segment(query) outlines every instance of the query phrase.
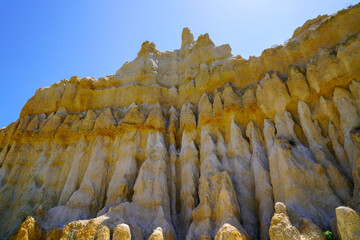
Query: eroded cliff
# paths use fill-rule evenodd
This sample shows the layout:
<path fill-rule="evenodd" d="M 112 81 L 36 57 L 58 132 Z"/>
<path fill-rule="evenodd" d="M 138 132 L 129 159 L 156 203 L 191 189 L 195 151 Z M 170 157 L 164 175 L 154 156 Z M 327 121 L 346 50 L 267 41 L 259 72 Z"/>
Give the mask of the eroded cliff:
<path fill-rule="evenodd" d="M 294 34 L 284 46 L 265 50 L 260 57 L 252 57 L 248 60 L 232 55 L 230 45 L 215 46 L 207 34 L 199 36 L 196 41 L 188 28 L 183 29 L 181 49 L 167 52 L 158 51 L 153 43 L 145 42 L 134 61 L 126 63 L 113 75 L 98 79 L 73 77 L 37 91 L 24 107 L 18 120 L 0 131 L 0 235 L 7 239 L 30 214 L 33 218 L 27 218 L 14 235 L 14 239 L 32 239 L 40 234 L 45 239 L 276 239 L 323 239 L 322 232 L 329 229 L 342 238 L 356 235 L 356 226 L 344 232 L 348 222 L 359 218 L 355 211 L 339 207 L 345 205 L 360 211 L 360 4 L 330 16 L 319 16 L 295 30 Z"/>

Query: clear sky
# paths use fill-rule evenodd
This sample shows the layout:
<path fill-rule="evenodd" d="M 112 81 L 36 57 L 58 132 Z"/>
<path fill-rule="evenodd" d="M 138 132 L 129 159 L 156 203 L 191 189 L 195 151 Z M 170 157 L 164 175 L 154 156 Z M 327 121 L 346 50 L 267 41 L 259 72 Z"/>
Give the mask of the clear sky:
<path fill-rule="evenodd" d="M 75 74 L 81 77 L 90 76 L 97 78 L 115 73 L 124 62 L 134 60 L 142 42 L 148 40 L 154 42 L 159 50 L 171 50 L 180 48 L 182 27 L 189 27 L 196 38 L 206 32 L 217 46 L 228 42 L 232 48 L 232 53 L 247 58 L 251 55 L 259 56 L 263 50 L 275 44 L 281 44 L 292 36 L 293 31 L 307 20 L 323 14 L 332 14 L 355 3 L 359 0 L 219 0 L 126 0 L 62 0 L 58 1 L 40 0 L 0 0 L 0 128 L 5 126 L 16 120 L 27 100 L 32 97 L 36 89 L 48 86 L 63 79 L 68 79 Z"/>

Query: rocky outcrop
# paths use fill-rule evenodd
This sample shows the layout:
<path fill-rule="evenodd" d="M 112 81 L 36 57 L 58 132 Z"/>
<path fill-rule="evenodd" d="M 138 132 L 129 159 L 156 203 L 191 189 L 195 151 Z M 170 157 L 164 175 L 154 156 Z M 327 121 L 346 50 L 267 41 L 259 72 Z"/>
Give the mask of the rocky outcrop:
<path fill-rule="evenodd" d="M 291 223 L 288 216 L 287 217 L 286 207 L 283 203 L 277 202 L 275 205 L 275 213 L 271 221 L 271 225 L 269 231 L 270 235 L 270 239 L 277 239 L 279 240 L 284 239 L 282 240 L 289 239 L 287 240 L 294 239 L 301 239 L 300 233 L 299 232 Z"/>
<path fill-rule="evenodd" d="M 11 237 L 9 238 L 12 240 L 36 240 L 41 238 L 42 237 L 42 233 L 39 225 L 33 217 L 30 216 L 26 218 L 26 219 L 17 230 L 15 234 Z"/>
<path fill-rule="evenodd" d="M 305 240 L 324 240 L 326 239 L 321 229 L 310 221 L 303 218 L 298 230 L 291 222 L 287 214 L 285 203 L 280 202 L 275 203 L 275 213 L 271 221 L 271 225 L 269 231 L 270 235 L 270 239 L 275 240 L 300 240 L 298 239 Z"/>
<path fill-rule="evenodd" d="M 231 225 L 226 223 L 220 229 L 216 235 L 214 239 L 217 240 L 244 240 L 247 238 L 239 232 L 236 228 Z"/>
<path fill-rule="evenodd" d="M 199 194 L 199 204 L 192 212 L 193 219 L 186 237 L 188 239 L 209 239 L 215 237 L 217 230 L 221 228 L 223 224 L 228 223 L 234 226 L 236 226 L 239 231 L 246 236 L 247 234 L 241 225 L 238 218 L 240 211 L 236 200 L 236 196 L 229 174 L 223 170 L 221 163 L 216 155 L 216 147 L 207 128 L 203 128 L 201 132 L 200 167 Z"/>
<path fill-rule="evenodd" d="M 113 238 L 111 239 L 116 240 L 131 240 L 131 232 L 129 226 L 126 224 L 119 224 L 121 225 L 117 225 L 114 229 Z"/>
<path fill-rule="evenodd" d="M 360 239 L 360 218 L 359 214 L 352 209 L 347 207 L 337 207 L 336 210 L 337 231 L 341 240 L 354 239 L 352 240 L 359 239 Z"/>
<path fill-rule="evenodd" d="M 229 45 L 215 46 L 208 34 L 200 35 L 196 41 L 188 28 L 183 29 L 181 48 L 170 52 L 159 51 L 153 42 L 145 42 L 134 60 L 126 63 L 113 75 L 98 79 L 73 77 L 36 91 L 35 95 L 26 103 L 17 121 L 0 130 L 0 220 L 0 237 L 7 239 L 11 234 L 16 239 L 41 235 L 48 239 L 243 239 L 323 239 L 322 232 L 330 229 L 342 239 L 354 239 L 357 235 L 357 213 L 360 209 L 360 136 L 359 132 L 360 96 L 360 4 L 329 16 L 325 15 L 309 21 L 295 31 L 293 37 L 284 45 L 264 51 L 261 56 L 244 59 L 239 56 L 232 56 Z"/>

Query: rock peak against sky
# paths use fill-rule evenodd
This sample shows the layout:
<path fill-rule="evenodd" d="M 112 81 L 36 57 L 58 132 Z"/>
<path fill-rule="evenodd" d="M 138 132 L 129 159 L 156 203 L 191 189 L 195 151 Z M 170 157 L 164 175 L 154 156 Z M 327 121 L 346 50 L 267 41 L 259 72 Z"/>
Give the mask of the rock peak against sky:
<path fill-rule="evenodd" d="M 38 239 L 42 236 L 47 239 L 216 239 L 324 239 L 323 232 L 327 231 L 341 239 L 354 239 L 359 232 L 360 190 L 360 51 L 360 4 L 328 16 L 320 16 L 307 22 L 297 29 L 286 44 L 267 49 L 258 57 L 244 58 L 232 55 L 229 44 L 216 46 L 206 33 L 195 39 L 188 28 L 184 28 L 181 37 L 181 48 L 171 51 L 159 51 L 151 41 L 144 42 L 134 60 L 126 63 L 114 74 L 97 79 L 90 77 L 82 78 L 75 76 L 36 91 L 23 108 L 19 119 L 0 131 L 0 218 L 9 220 L 0 222 L 0 234 L 2 238 L 23 239 Z"/>

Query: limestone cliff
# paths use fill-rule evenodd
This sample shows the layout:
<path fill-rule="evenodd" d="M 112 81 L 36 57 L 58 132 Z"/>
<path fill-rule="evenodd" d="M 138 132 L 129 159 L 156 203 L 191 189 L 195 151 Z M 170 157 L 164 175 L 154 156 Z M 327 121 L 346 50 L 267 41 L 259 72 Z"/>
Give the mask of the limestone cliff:
<path fill-rule="evenodd" d="M 207 34 L 199 36 L 196 41 L 188 28 L 183 29 L 181 49 L 164 52 L 158 50 L 154 43 L 144 42 L 135 60 L 125 63 L 115 74 L 98 79 L 73 77 L 36 91 L 35 95 L 25 104 L 17 121 L 0 130 L 0 236 L 6 238 L 13 234 L 13 239 L 58 239 L 323 239 L 322 231 L 330 230 L 343 239 L 359 237 L 356 212 L 360 210 L 360 4 L 330 16 L 325 15 L 309 21 L 296 30 L 287 43 L 278 47 L 264 50 L 260 57 L 251 57 L 247 60 L 231 54 L 230 45 L 215 46 Z M 340 206 L 350 206 L 353 210 Z"/>

